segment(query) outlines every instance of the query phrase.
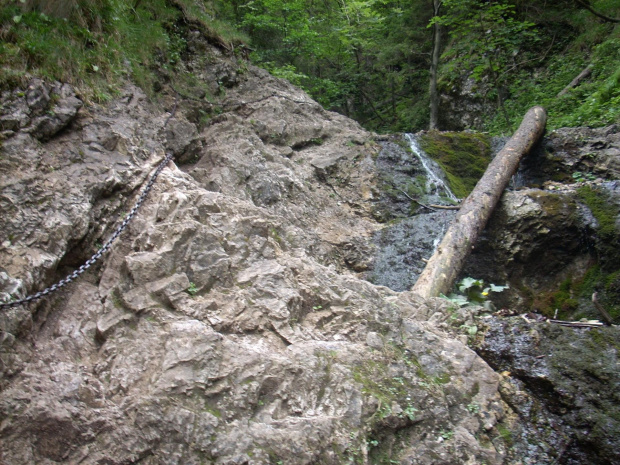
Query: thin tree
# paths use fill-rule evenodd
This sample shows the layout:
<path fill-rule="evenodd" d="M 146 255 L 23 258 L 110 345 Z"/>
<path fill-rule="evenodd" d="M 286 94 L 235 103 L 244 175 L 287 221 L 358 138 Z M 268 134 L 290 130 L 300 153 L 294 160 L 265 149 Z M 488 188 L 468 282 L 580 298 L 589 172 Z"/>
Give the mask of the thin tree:
<path fill-rule="evenodd" d="M 438 90 L 438 69 L 440 57 L 442 37 L 442 27 L 439 21 L 432 21 L 433 37 L 433 46 L 431 58 L 430 77 L 430 122 L 429 127 L 431 130 L 438 129 L 439 119 L 439 104 L 440 98 Z M 433 0 L 433 14 L 434 18 L 437 18 L 442 4 L 442 0 Z"/>

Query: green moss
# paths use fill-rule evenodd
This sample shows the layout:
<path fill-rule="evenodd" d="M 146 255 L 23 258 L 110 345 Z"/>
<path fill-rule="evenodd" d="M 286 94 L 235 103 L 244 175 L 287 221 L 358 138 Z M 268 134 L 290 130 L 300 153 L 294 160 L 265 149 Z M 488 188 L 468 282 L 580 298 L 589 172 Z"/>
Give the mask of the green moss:
<path fill-rule="evenodd" d="M 571 319 L 573 314 L 578 307 L 578 302 L 577 298 L 581 292 L 582 280 L 573 281 L 571 276 L 561 283 L 558 290 L 539 294 L 535 297 L 532 305 L 533 309 L 550 318 L 566 319 L 565 320 Z M 556 309 L 559 312 L 555 314 Z"/>
<path fill-rule="evenodd" d="M 491 159 L 490 139 L 487 135 L 479 133 L 446 132 L 430 131 L 420 137 L 420 146 L 426 153 L 439 163 L 446 173 L 449 185 L 456 196 L 463 199 L 471 192 L 482 175 Z"/>
<path fill-rule="evenodd" d="M 214 408 L 207 404 L 206 403 L 203 410 L 209 413 L 219 419 L 220 418 L 222 417 L 222 414 L 220 410 L 216 408 Z"/>
<path fill-rule="evenodd" d="M 589 268 L 582 279 L 574 284 L 574 289 L 572 294 L 576 300 L 592 305 L 591 298 L 594 292 L 597 292 L 597 300 L 610 315 L 614 321 L 620 318 L 620 271 L 608 272 L 598 264 Z M 600 319 L 601 315 L 592 307 L 582 315 L 574 315 L 574 318 L 583 316 L 593 318 Z"/>
<path fill-rule="evenodd" d="M 620 350 L 620 346 L 616 337 L 615 333 L 610 331 L 606 328 L 594 328 L 587 332 L 587 333 L 590 338 L 594 344 L 594 347 L 599 347 L 603 349 L 606 349 L 613 346 L 616 350 Z"/>
<path fill-rule="evenodd" d="M 497 429 L 499 436 L 505 443 L 508 447 L 512 447 L 514 441 L 512 432 L 505 426 L 500 423 L 497 424 Z"/>
<path fill-rule="evenodd" d="M 542 191 L 530 195 L 530 197 L 534 198 L 536 202 L 540 204 L 543 210 L 547 216 L 552 218 L 563 217 L 570 217 L 575 214 L 577 207 L 576 203 L 567 196 L 551 192 Z"/>
<path fill-rule="evenodd" d="M 601 315 L 590 302 L 593 292 L 598 292 L 598 301 L 607 311 L 614 320 L 620 317 L 620 272 L 609 273 L 596 264 L 589 268 L 582 278 L 569 277 L 561 283 L 558 290 L 538 294 L 533 297 L 531 308 L 550 318 L 556 317 L 563 320 L 574 320 L 582 318 L 601 319 Z M 554 313 L 557 308 L 558 314 Z"/>
<path fill-rule="evenodd" d="M 270 235 L 281 247 L 285 244 L 279 232 L 275 227 L 271 227 L 269 230 Z"/>
<path fill-rule="evenodd" d="M 587 271 L 583 279 L 582 284 L 580 288 L 580 295 L 584 297 L 590 297 L 595 290 L 600 284 L 604 278 L 604 274 L 601 269 L 599 265 L 594 265 Z"/>
<path fill-rule="evenodd" d="M 617 297 L 620 297 L 620 270 L 610 274 L 606 277 L 605 282 L 605 290 L 609 293 Z"/>
<path fill-rule="evenodd" d="M 390 376 L 388 368 L 391 364 L 404 362 L 409 367 L 415 369 L 417 375 L 424 375 L 418 362 L 405 353 L 399 346 L 387 346 L 387 350 L 380 359 L 368 359 L 353 369 L 353 379 L 362 386 L 362 391 L 365 395 L 374 397 L 379 403 L 378 409 L 374 416 L 372 423 L 376 424 L 392 414 L 391 407 L 393 403 L 399 404 L 404 411 L 400 413 L 401 417 L 407 416 L 412 421 L 418 406 L 412 404 L 410 397 L 416 386 L 410 377 Z"/>
<path fill-rule="evenodd" d="M 590 302 L 593 293 L 598 292 L 598 301 L 607 311 L 613 319 L 620 318 L 620 249 L 617 245 L 620 241 L 620 232 L 616 225 L 616 220 L 620 212 L 620 208 L 602 187 L 586 185 L 579 188 L 578 193 L 579 198 L 589 209 L 597 221 L 594 247 L 597 263 L 588 270 L 579 286 L 574 288 L 574 295 L 578 296 L 584 302 Z M 597 318 L 601 317 L 592 306 L 585 316 Z M 569 299 L 568 303 L 572 304 Z"/>
<path fill-rule="evenodd" d="M 602 189 L 586 185 L 578 189 L 578 194 L 580 198 L 588 207 L 597 220 L 598 224 L 597 232 L 604 237 L 611 239 L 619 235 L 616 226 L 616 220 L 620 212 L 618 206 L 613 204 L 606 193 Z"/>
<path fill-rule="evenodd" d="M 620 316 L 620 282 L 618 276 L 620 269 L 620 249 L 618 245 L 620 241 L 620 232 L 615 224 L 620 212 L 620 207 L 613 201 L 605 190 L 599 187 L 584 186 L 578 189 L 579 198 L 586 204 L 597 221 L 595 248 L 599 266 L 589 274 L 586 281 L 587 285 L 582 291 L 590 294 L 596 290 L 600 293 L 600 301 L 614 317 Z"/>

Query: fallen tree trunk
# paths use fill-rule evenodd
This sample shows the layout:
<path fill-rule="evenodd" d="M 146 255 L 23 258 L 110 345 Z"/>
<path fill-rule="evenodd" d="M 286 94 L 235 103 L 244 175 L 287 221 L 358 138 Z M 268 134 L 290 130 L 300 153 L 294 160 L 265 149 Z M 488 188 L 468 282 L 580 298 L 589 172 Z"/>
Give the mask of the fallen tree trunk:
<path fill-rule="evenodd" d="M 590 64 L 561 91 L 557 95 L 556 97 L 559 97 L 568 93 L 572 89 L 580 84 L 582 80 L 583 80 L 590 76 L 592 72 L 592 65 Z"/>
<path fill-rule="evenodd" d="M 506 186 L 515 172 L 522 157 L 528 153 L 544 132 L 546 121 L 546 111 L 541 107 L 533 107 L 526 114 L 519 128 L 505 146 L 494 158 L 472 192 L 463 203 L 455 219 L 448 229 L 441 242 L 412 289 L 416 293 L 425 298 L 433 297 L 448 293 L 461 270 L 465 260 L 483 229 Z"/>

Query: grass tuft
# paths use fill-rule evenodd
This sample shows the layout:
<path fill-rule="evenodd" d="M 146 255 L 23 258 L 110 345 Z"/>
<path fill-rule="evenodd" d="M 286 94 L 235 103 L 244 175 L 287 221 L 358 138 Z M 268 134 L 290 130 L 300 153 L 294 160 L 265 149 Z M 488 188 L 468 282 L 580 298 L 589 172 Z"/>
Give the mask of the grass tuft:
<path fill-rule="evenodd" d="M 210 16 L 203 3 L 197 0 L 39 0 L 11 1 L 5 0 L 0 5 L 0 89 L 10 89 L 24 84 L 31 75 L 70 83 L 75 86 L 86 100 L 100 102 L 112 99 L 124 78 L 130 78 L 152 96 L 161 71 L 174 74 L 175 67 L 188 47 L 179 29 L 181 25 L 191 23 L 200 28 L 210 40 L 231 49 L 245 41 L 245 37 L 228 25 Z"/>

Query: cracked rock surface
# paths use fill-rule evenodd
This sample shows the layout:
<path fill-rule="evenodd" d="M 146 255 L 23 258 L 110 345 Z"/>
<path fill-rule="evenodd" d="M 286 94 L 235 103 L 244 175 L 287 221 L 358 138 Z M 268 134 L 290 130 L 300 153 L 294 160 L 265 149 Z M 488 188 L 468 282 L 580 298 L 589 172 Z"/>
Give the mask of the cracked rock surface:
<path fill-rule="evenodd" d="M 203 125 L 195 119 L 198 102 L 181 99 L 177 112 L 166 126 L 175 97 L 163 97 L 159 107 L 149 103 L 141 91 L 129 85 L 118 99 L 103 107 L 76 105 L 77 96 L 60 84 L 32 82 L 33 92 L 3 94 L 4 107 L 0 202 L 0 290 L 2 299 L 21 297 L 46 287 L 75 269 L 105 241 L 130 209 L 153 168 L 169 149 L 177 156 L 161 174 L 140 212 L 106 256 L 78 280 L 37 304 L 3 310 L 0 316 L 0 462 L 10 464 L 260 464 L 363 463 L 444 464 L 505 463 L 507 448 L 497 428 L 507 409 L 498 392 L 499 376 L 469 348 L 447 332 L 448 309 L 442 301 L 423 302 L 407 292 L 400 293 L 367 282 L 357 275 L 368 267 L 361 252 L 381 225 L 373 219 L 371 203 L 377 194 L 373 157 L 379 149 L 370 135 L 349 119 L 326 111 L 298 89 L 251 66 L 244 74 L 235 75 L 222 102 L 224 111 Z M 33 108 L 47 108 L 55 91 L 66 104 L 46 123 L 39 122 Z M 221 56 L 220 61 L 233 70 L 237 59 Z"/>

